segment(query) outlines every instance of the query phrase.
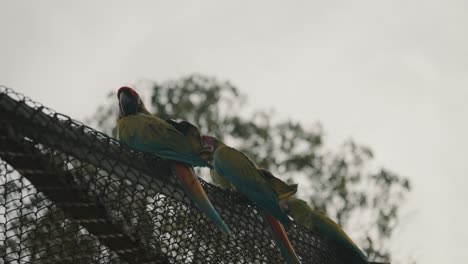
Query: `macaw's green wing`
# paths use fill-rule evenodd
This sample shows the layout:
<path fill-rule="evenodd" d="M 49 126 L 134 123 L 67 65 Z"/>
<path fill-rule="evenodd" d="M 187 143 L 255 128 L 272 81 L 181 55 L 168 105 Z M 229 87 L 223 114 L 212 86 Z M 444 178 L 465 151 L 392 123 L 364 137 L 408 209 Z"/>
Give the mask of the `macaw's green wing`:
<path fill-rule="evenodd" d="M 232 184 L 221 176 L 213 169 L 211 170 L 210 171 L 210 175 L 214 184 L 226 190 L 234 190 L 235 188 Z"/>
<path fill-rule="evenodd" d="M 268 212 L 281 222 L 285 227 L 289 227 L 290 220 L 286 214 L 282 210 L 278 205 L 279 200 L 275 192 L 271 188 L 258 170 L 255 164 L 246 157 L 240 152 L 232 148 L 225 146 L 220 146 L 215 152 L 213 156 L 215 171 L 235 186 L 237 190 L 243 194 L 252 202 L 262 209 Z"/>
<path fill-rule="evenodd" d="M 355 264 L 362 263 L 368 263 L 367 259 L 363 252 L 360 250 L 339 225 L 332 220 L 323 213 L 322 212 L 313 210 L 305 201 L 292 197 L 287 200 L 290 216 L 298 223 L 304 226 L 310 230 L 334 242 L 346 256 L 349 260 L 349 263 Z"/>
<path fill-rule="evenodd" d="M 301 263 L 289 239 L 285 230 L 279 221 L 265 211 L 263 211 L 264 216 L 270 225 L 273 235 L 275 241 L 280 250 L 280 252 L 287 264 L 299 264 Z"/>
<path fill-rule="evenodd" d="M 189 143 L 184 135 L 171 125 L 165 121 L 157 117 L 147 115 L 137 114 L 121 118 L 118 122 L 118 139 L 131 146 L 142 151 L 153 153 L 164 158 L 174 160 L 196 166 L 210 166 L 207 162 L 200 158 L 199 153 L 200 149 L 194 149 Z"/>
<path fill-rule="evenodd" d="M 350 263 L 357 264 L 364 263 L 368 263 L 367 257 L 364 254 L 338 224 L 321 212 L 317 211 L 311 211 L 314 229 L 321 230 L 321 234 L 326 237 L 328 237 L 335 241 L 339 247 L 346 249 L 345 253 L 346 257 L 350 259 Z"/>
<path fill-rule="evenodd" d="M 275 192 L 280 200 L 285 199 L 293 195 L 297 192 L 298 185 L 297 184 L 293 184 L 289 185 L 273 175 L 270 171 L 266 170 L 267 169 L 260 168 L 259 170 L 267 182 L 270 186 Z"/>

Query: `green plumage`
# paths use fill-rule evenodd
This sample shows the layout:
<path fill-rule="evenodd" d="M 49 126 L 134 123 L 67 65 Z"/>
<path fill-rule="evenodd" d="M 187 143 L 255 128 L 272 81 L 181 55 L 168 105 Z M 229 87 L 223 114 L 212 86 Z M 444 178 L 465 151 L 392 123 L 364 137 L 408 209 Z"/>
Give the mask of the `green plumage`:
<path fill-rule="evenodd" d="M 320 211 L 314 211 L 305 201 L 291 197 L 287 199 L 289 209 L 289 215 L 298 223 L 304 226 L 310 230 L 334 242 L 347 258 L 350 264 L 362 264 L 369 263 L 365 255 L 348 236 L 338 224 L 333 221 Z"/>
<path fill-rule="evenodd" d="M 297 192 L 298 184 L 288 184 L 276 177 L 270 172 L 266 169 L 260 168 L 258 171 L 265 181 L 266 184 L 270 186 L 270 187 L 276 194 L 279 200 L 284 199 L 293 195 Z M 211 170 L 210 173 L 213 183 L 224 189 L 229 190 L 236 190 L 236 188 L 228 181 L 223 177 L 218 174 L 215 170 Z"/>
<path fill-rule="evenodd" d="M 275 192 L 270 186 L 253 162 L 242 153 L 233 148 L 223 145 L 217 148 L 213 156 L 214 166 L 217 173 L 235 186 L 237 190 L 246 196 L 250 200 L 262 209 L 268 212 L 281 222 L 285 227 L 289 226 L 290 220 L 278 205 L 279 199 Z"/>
<path fill-rule="evenodd" d="M 285 261 L 289 264 L 299 264 L 301 263 L 293 248 L 283 227 L 288 227 L 291 221 L 287 215 L 279 206 L 280 196 L 289 196 L 297 191 L 297 186 L 290 186 L 273 176 L 270 172 L 260 169 L 246 156 L 241 152 L 225 145 L 221 142 L 217 141 L 216 147 L 213 156 L 214 170 L 211 174 L 213 181 L 226 189 L 236 189 L 257 206 L 271 227 L 272 235 Z"/>
<path fill-rule="evenodd" d="M 226 190 L 230 190 L 232 191 L 237 189 L 223 177 L 218 174 L 213 168 L 211 171 L 210 169 L 210 175 L 214 184 Z"/>
<path fill-rule="evenodd" d="M 199 156 L 200 149 L 196 149 L 186 137 L 169 123 L 164 120 L 154 116 L 143 114 L 134 114 L 119 119 L 117 129 L 117 133 L 118 139 L 142 151 L 151 152 L 161 157 L 185 163 L 196 166 L 210 166 L 206 161 L 202 160 Z"/>
<path fill-rule="evenodd" d="M 186 121 L 178 122 L 171 120 L 166 121 L 150 114 L 144 105 L 139 96 L 134 90 L 128 87 L 121 87 L 117 93 L 119 100 L 120 114 L 117 126 L 117 136 L 119 140 L 138 150 L 151 153 L 167 159 L 173 160 L 172 167 L 173 172 L 179 179 L 183 187 L 189 196 L 200 210 L 204 212 L 224 233 L 229 234 L 230 232 L 229 228 L 209 200 L 205 192 L 193 170 L 192 166 L 203 166 L 212 167 L 207 161 L 211 155 L 211 151 L 204 147 L 198 128 Z"/>
<path fill-rule="evenodd" d="M 293 195 L 297 192 L 298 185 L 296 184 L 288 184 L 276 177 L 269 171 L 265 169 L 261 168 L 257 170 L 259 170 L 263 177 L 269 185 L 274 191 L 277 195 L 280 200 L 287 198 Z"/>

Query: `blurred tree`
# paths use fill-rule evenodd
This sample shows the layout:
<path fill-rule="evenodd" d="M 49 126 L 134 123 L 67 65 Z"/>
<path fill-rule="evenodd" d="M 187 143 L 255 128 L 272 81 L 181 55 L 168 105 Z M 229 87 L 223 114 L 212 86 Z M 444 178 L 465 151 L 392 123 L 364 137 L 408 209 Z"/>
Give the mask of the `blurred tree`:
<path fill-rule="evenodd" d="M 411 188 L 408 180 L 384 168 L 374 171 L 370 169 L 373 153 L 369 148 L 358 144 L 352 140 L 348 140 L 335 152 L 323 146 L 323 130 L 319 123 L 309 128 L 293 120 L 276 120 L 273 114 L 265 111 L 259 111 L 249 114 L 245 112 L 246 97 L 240 94 L 237 88 L 228 82 L 221 82 L 213 78 L 200 75 L 193 75 L 173 81 L 162 83 L 154 83 L 149 97 L 143 98 L 150 111 L 162 118 L 184 119 L 198 125 L 202 131 L 215 136 L 246 153 L 260 165 L 272 171 L 276 175 L 287 181 L 299 183 L 299 196 L 310 203 L 313 207 L 326 213 L 344 227 L 371 259 L 388 259 L 390 254 L 387 248 L 389 240 L 398 221 L 399 206 Z M 109 94 L 109 99 L 87 122 L 111 136 L 118 114 L 118 108 L 114 91 Z"/>

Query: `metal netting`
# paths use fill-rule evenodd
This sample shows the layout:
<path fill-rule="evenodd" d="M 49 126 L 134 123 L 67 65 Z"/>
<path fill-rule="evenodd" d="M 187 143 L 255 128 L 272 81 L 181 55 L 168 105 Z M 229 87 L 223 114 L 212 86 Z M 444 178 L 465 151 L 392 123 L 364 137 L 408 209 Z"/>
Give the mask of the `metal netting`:
<path fill-rule="evenodd" d="M 222 234 L 192 203 L 170 170 L 170 161 L 134 151 L 117 141 L 61 114 L 55 112 L 7 88 L 0 88 L 0 260 L 7 263 L 284 263 L 267 225 L 255 207 L 237 195 L 201 181 L 210 199 L 233 232 L 230 236 Z M 331 243 L 299 225 L 293 224 L 288 234 L 296 251 L 303 263 L 345 263 L 344 258 Z"/>

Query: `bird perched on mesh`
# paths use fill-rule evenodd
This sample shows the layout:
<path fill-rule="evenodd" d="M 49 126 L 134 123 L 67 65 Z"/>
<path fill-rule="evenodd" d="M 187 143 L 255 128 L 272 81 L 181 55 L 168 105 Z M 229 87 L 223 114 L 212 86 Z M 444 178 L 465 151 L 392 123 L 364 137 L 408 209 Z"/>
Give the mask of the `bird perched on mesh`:
<path fill-rule="evenodd" d="M 339 251 L 343 257 L 347 260 L 349 264 L 384 264 L 386 263 L 373 262 L 369 262 L 364 254 L 349 237 L 340 226 L 324 214 L 323 212 L 314 210 L 303 200 L 293 197 L 289 197 L 284 200 L 286 202 L 281 204 L 283 209 L 295 220 L 295 222 L 303 226 L 329 240 L 337 246 Z"/>
<path fill-rule="evenodd" d="M 155 154 L 163 158 L 175 161 L 172 165 L 173 172 L 177 175 L 187 193 L 197 206 L 201 210 L 226 234 L 230 233 L 229 228 L 214 207 L 210 201 L 193 170 L 192 166 L 211 167 L 210 163 L 207 161 L 211 156 L 211 150 L 205 146 L 200 136 L 199 130 L 194 125 L 191 129 L 192 136 L 188 137 L 182 133 L 175 127 L 171 123 L 150 114 L 136 91 L 128 87 L 123 87 L 118 90 L 117 95 L 119 102 L 120 114 L 117 125 L 117 138 L 121 141 L 138 150 Z"/>
<path fill-rule="evenodd" d="M 208 146 L 212 147 L 213 153 L 213 167 L 216 175 L 223 178 L 232 185 L 249 200 L 261 209 L 262 213 L 269 223 L 273 232 L 273 236 L 285 261 L 290 264 L 295 263 L 301 263 L 289 239 L 283 226 L 288 227 L 291 221 L 287 215 L 280 207 L 278 195 L 267 180 L 268 177 L 272 176 L 271 173 L 265 177 L 255 163 L 241 152 L 224 144 L 224 143 L 213 137 L 207 136 L 201 136 Z"/>

